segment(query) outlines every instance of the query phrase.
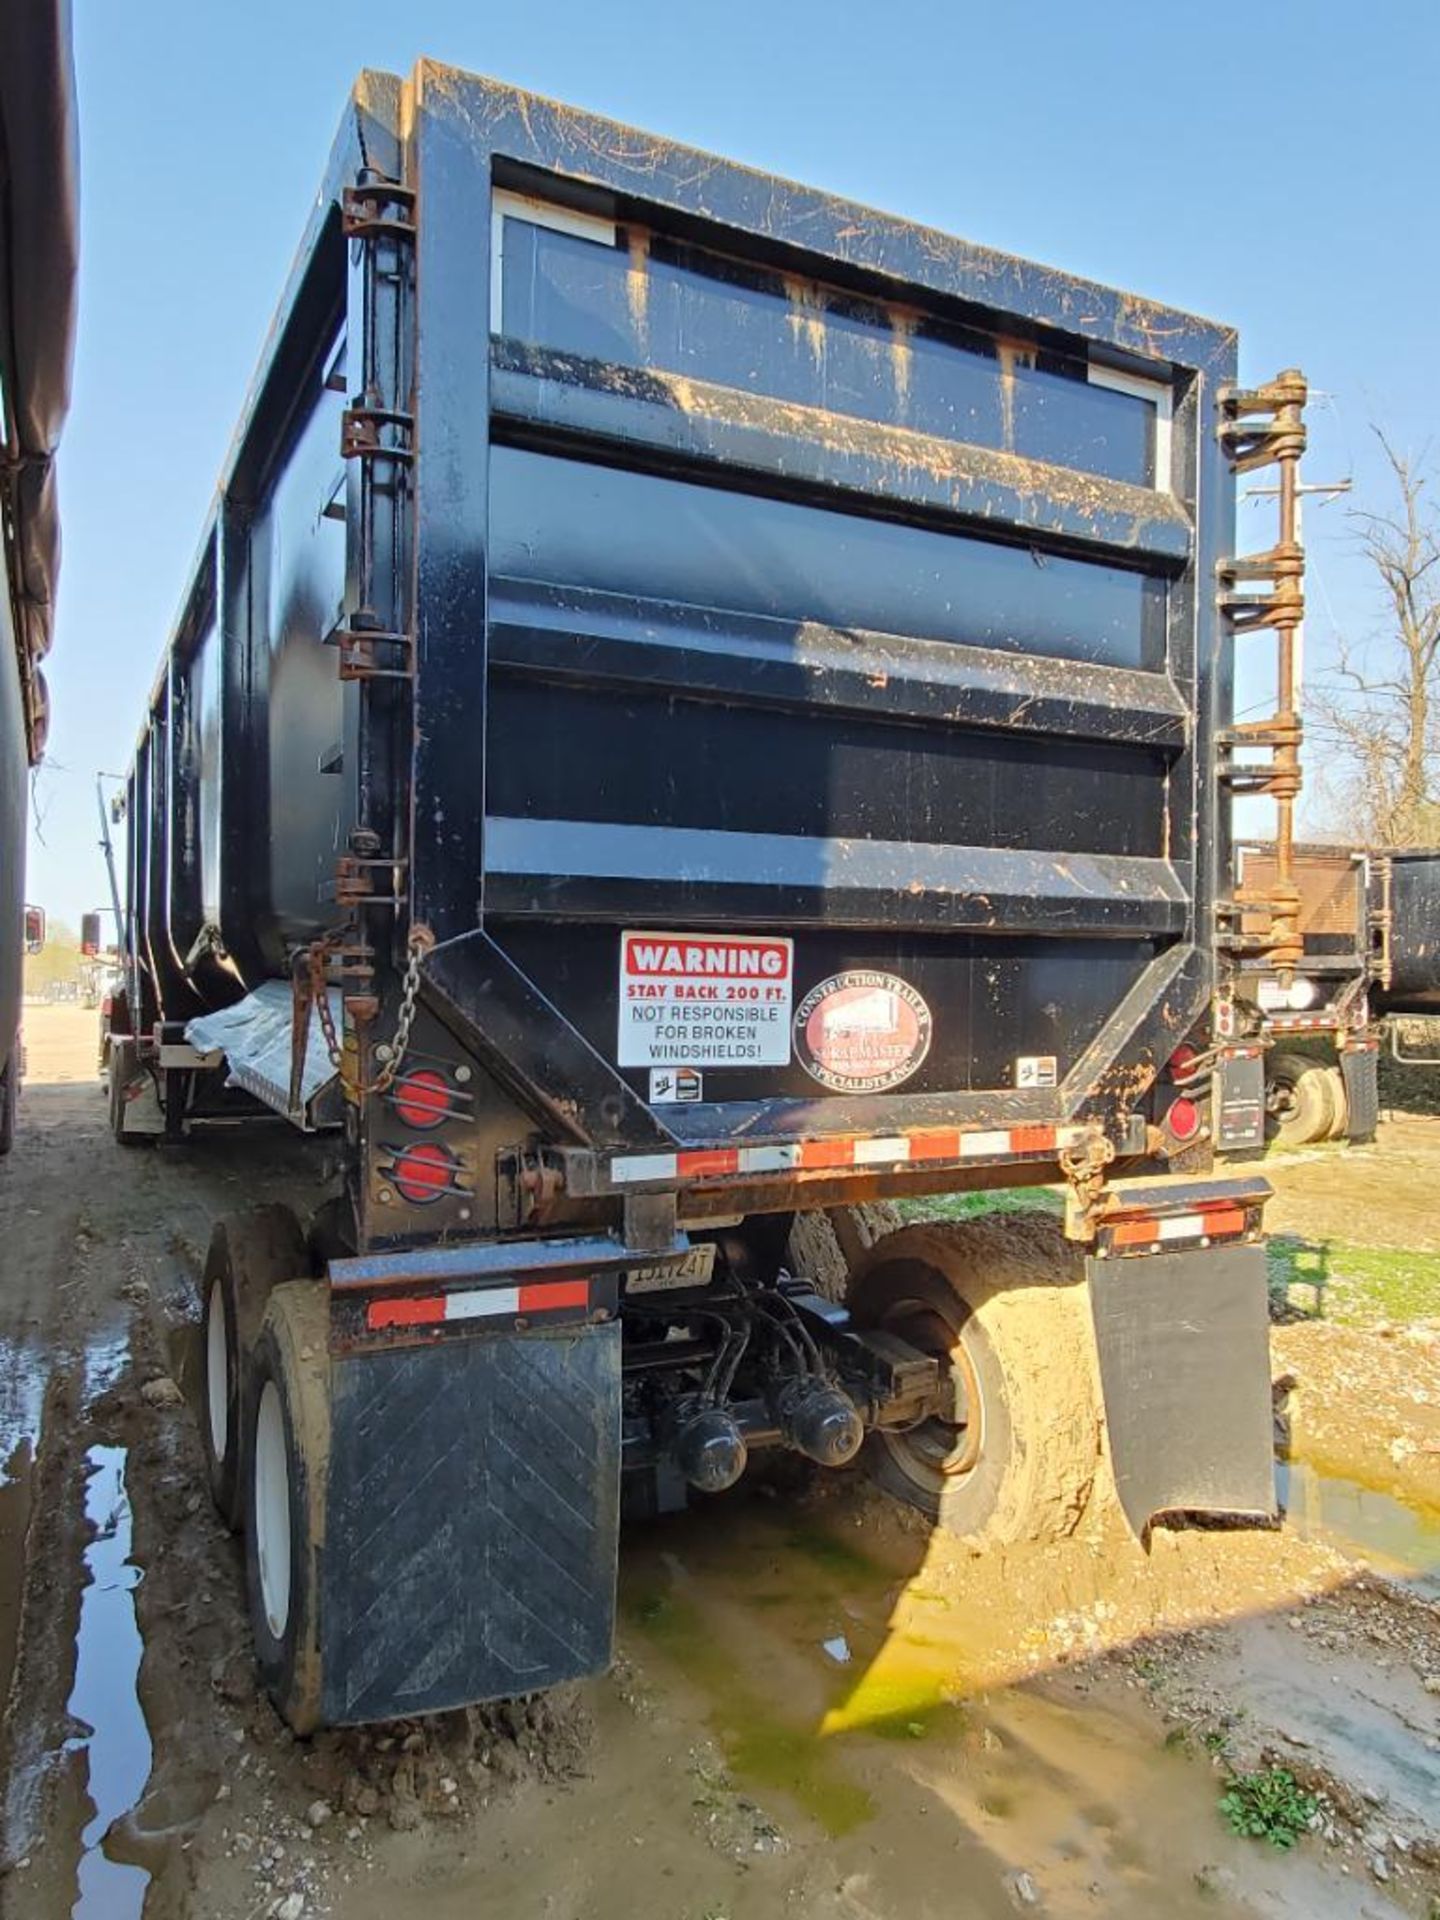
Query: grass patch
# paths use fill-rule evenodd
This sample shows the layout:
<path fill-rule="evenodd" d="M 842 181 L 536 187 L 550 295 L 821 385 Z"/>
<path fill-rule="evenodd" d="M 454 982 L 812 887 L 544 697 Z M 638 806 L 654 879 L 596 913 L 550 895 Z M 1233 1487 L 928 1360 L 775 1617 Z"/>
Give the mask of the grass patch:
<path fill-rule="evenodd" d="M 1290 1849 L 1307 1829 L 1319 1808 L 1315 1797 L 1301 1788 L 1287 1769 L 1271 1768 L 1232 1776 L 1217 1805 L 1231 1830 L 1240 1836 L 1262 1839 L 1280 1850 Z"/>
<path fill-rule="evenodd" d="M 897 1204 L 899 1212 L 907 1222 L 941 1219 L 961 1220 L 998 1213 L 1039 1212 L 1059 1216 L 1063 1214 L 1064 1204 L 1059 1192 L 1049 1187 L 1022 1187 L 1005 1189 L 963 1192 L 901 1200 Z"/>
<path fill-rule="evenodd" d="M 1440 1253 L 1349 1246 L 1339 1242 L 1312 1242 L 1292 1234 L 1274 1234 L 1267 1243 L 1267 1267 L 1272 1316 L 1278 1318 L 1317 1318 L 1361 1327 L 1381 1322 L 1403 1324 L 1440 1315 Z"/>

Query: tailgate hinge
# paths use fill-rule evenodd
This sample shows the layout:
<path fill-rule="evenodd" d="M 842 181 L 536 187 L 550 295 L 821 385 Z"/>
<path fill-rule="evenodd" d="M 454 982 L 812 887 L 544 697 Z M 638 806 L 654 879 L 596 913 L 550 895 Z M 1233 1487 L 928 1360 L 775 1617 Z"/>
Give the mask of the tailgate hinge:
<path fill-rule="evenodd" d="M 1231 952 L 1259 953 L 1286 979 L 1302 957 L 1299 893 L 1293 870 L 1294 807 L 1301 785 L 1302 726 L 1298 710 L 1298 633 L 1304 616 L 1304 553 L 1298 537 L 1298 465 L 1307 441 L 1303 415 L 1309 389 L 1303 374 L 1291 368 L 1257 389 L 1222 388 L 1218 395 L 1220 443 L 1237 473 L 1273 464 L 1279 468 L 1277 540 L 1267 550 L 1218 562 L 1219 605 L 1234 634 L 1273 629 L 1278 646 L 1276 713 L 1260 721 L 1233 725 L 1217 733 L 1218 778 L 1237 793 L 1272 797 L 1276 807 L 1275 878 L 1263 889 L 1236 888 L 1231 898 L 1217 903 L 1221 945 Z M 1263 919 L 1261 930 L 1244 929 L 1242 919 L 1248 913 Z M 1237 759 L 1240 753 L 1263 754 L 1261 759 Z"/>
<path fill-rule="evenodd" d="M 416 197 L 414 189 L 389 181 L 370 179 L 342 189 L 341 210 L 342 233 L 347 238 L 369 239 L 384 236 L 413 239 L 416 231 Z"/>

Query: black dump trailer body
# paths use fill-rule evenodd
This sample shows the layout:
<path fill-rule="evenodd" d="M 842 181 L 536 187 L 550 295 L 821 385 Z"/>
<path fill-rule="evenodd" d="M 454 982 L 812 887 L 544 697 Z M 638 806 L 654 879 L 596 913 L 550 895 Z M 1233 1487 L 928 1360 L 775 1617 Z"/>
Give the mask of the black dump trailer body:
<path fill-rule="evenodd" d="M 294 1291 L 279 1254 L 215 1253 L 206 1309 L 230 1371 L 211 1441 L 219 1498 L 246 1508 L 261 1666 L 292 1721 L 351 1720 L 546 1684 L 607 1657 L 619 1496 L 652 1506 L 728 1484 L 752 1447 L 780 1442 L 835 1465 L 868 1433 L 923 1506 L 977 1539 L 1001 1525 L 972 1482 L 981 1376 L 955 1358 L 986 1317 L 964 1300 L 944 1337 L 886 1319 L 903 1260 L 958 1298 L 950 1253 L 872 1246 L 876 1201 L 967 1187 L 1065 1183 L 1070 1236 L 1085 1258 L 1118 1487 L 1137 1526 L 1161 1508 L 1271 1508 L 1259 1182 L 1203 1179 L 1210 1099 L 1167 1063 L 1230 992 L 1236 918 L 1227 901 L 1231 594 L 1234 461 L 1295 460 L 1302 381 L 1237 393 L 1232 331 L 776 180 L 465 73 L 423 62 L 408 82 L 368 73 L 358 85 L 240 428 L 141 737 L 129 785 L 129 971 L 112 1108 L 117 1133 L 185 1128 L 244 1095 L 346 1135 L 346 1194 L 328 1210 L 321 1277 Z M 266 1489 L 303 1479 L 311 1414 L 329 1432 L 317 1560 L 285 1557 L 293 1604 L 276 1607 Z M 297 1315 L 320 1330 L 324 1381 L 303 1385 Z M 960 1436 L 928 1481 L 907 1434 Z M 413 1609 L 445 1630 L 420 1661 Z"/>
<path fill-rule="evenodd" d="M 1375 892 L 1380 924 L 1380 980 L 1375 996 L 1378 1010 L 1387 1014 L 1430 1016 L 1440 1012 L 1440 850 L 1409 849 L 1377 854 Z"/>
<path fill-rule="evenodd" d="M 42 661 L 52 641 L 59 550 L 57 487 L 53 459 L 68 405 L 75 318 L 78 238 L 76 112 L 68 7 L 63 0 L 32 0 L 0 8 L 0 1153 L 10 1144 L 19 1067 L 28 769 L 40 759 L 49 720 Z"/>

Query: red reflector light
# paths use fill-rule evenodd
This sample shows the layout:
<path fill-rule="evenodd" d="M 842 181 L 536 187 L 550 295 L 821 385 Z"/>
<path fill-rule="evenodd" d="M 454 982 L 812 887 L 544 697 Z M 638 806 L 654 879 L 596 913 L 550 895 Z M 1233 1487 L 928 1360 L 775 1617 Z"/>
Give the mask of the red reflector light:
<path fill-rule="evenodd" d="M 396 1158 L 390 1176 L 403 1198 L 412 1204 L 424 1204 L 432 1202 L 453 1189 L 457 1163 L 454 1156 L 444 1147 L 434 1143 L 405 1148 Z"/>
<path fill-rule="evenodd" d="M 1173 1137 L 1182 1142 L 1192 1140 L 1201 1128 L 1201 1110 L 1195 1102 L 1182 1096 L 1173 1102 L 1166 1113 L 1166 1124 Z"/>
<path fill-rule="evenodd" d="M 1168 1067 L 1173 1075 L 1182 1076 L 1188 1072 L 1198 1057 L 1197 1050 L 1188 1043 L 1182 1043 L 1171 1056 Z"/>
<path fill-rule="evenodd" d="M 410 1074 L 396 1086 L 392 1098 L 395 1109 L 407 1126 L 419 1130 L 431 1129 L 441 1124 L 449 1115 L 451 1108 L 451 1094 L 449 1085 L 442 1073 L 429 1069 L 420 1069 Z"/>

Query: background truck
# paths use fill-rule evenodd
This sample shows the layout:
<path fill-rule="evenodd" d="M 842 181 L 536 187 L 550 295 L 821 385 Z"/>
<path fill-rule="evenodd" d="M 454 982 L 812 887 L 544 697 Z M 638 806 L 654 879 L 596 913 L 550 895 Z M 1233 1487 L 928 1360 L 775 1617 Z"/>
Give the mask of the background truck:
<path fill-rule="evenodd" d="M 298 1730 L 534 1690 L 609 1659 L 620 1516 L 723 1492 L 764 1447 L 841 1467 L 863 1450 L 891 1489 L 976 1545 L 1072 1526 L 1101 1467 L 1135 1528 L 1170 1510 L 1273 1511 L 1261 1179 L 1209 1174 L 1215 1132 L 1244 1130 L 1255 1048 L 1211 1046 L 1205 1100 L 1183 1090 L 1192 1037 L 1231 1009 L 1239 951 L 1295 965 L 1287 873 L 1244 941 L 1217 882 L 1229 863 L 1231 628 L 1282 635 L 1281 712 L 1243 737 L 1289 824 L 1297 734 L 1284 659 L 1300 590 L 1292 512 L 1304 379 L 1238 390 L 1233 331 L 792 185 L 475 76 L 423 61 L 408 81 L 369 72 L 357 84 L 203 535 L 127 778 L 126 988 L 112 1004 L 111 1117 L 122 1143 L 264 1109 L 343 1133 L 344 1181 L 309 1228 L 266 1202 L 217 1226 L 204 1276 L 205 1444 L 219 1508 L 244 1529 L 256 1656 L 273 1697 Z M 954 1222 L 899 1225 L 885 1202 L 1041 1181 L 1065 1186 L 1065 1233 L 1019 1221 L 1001 1257 Z M 1231 555 L 1235 467 L 1270 463 L 1282 473 L 1280 539 L 1268 555 Z"/>
<path fill-rule="evenodd" d="M 1301 958 L 1283 979 L 1262 955 L 1242 963 L 1236 990 L 1241 1029 L 1264 1038 L 1267 1131 L 1282 1144 L 1296 1146 L 1333 1138 L 1373 1140 L 1379 1117 L 1379 1053 L 1387 1037 L 1398 1059 L 1407 1060 L 1402 1041 L 1406 1016 L 1427 1019 L 1440 1012 L 1440 853 L 1421 849 L 1372 851 L 1311 844 L 1293 849 Z M 1236 848 L 1236 893 L 1264 891 L 1275 883 L 1275 845 L 1257 841 Z M 1263 915 L 1248 923 L 1263 932 Z"/>
<path fill-rule="evenodd" d="M 0 1155 L 10 1150 L 22 1056 L 19 1038 L 23 956 L 43 940 L 43 915 L 24 902 L 28 772 L 43 750 L 49 713 L 41 662 L 52 638 L 59 543 L 54 452 L 67 407 L 74 333 L 78 240 L 76 116 L 68 5 L 62 0 L 0 5 Z"/>

